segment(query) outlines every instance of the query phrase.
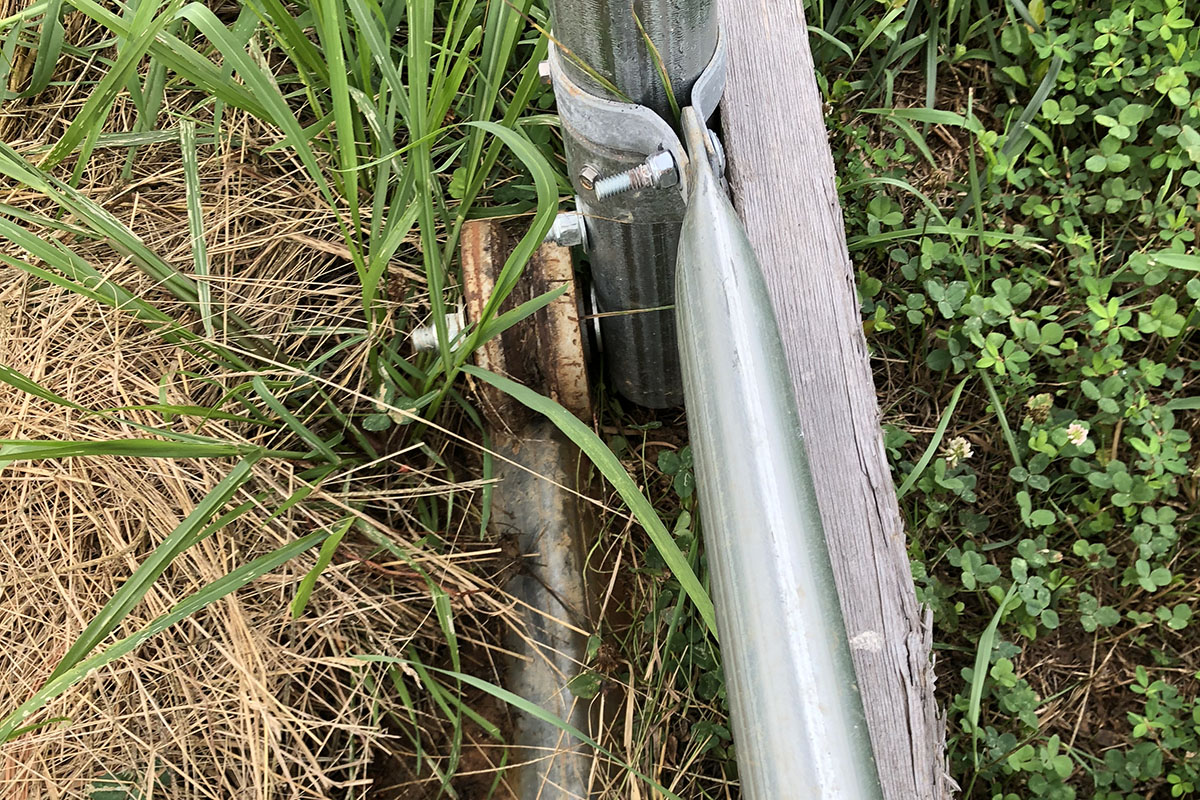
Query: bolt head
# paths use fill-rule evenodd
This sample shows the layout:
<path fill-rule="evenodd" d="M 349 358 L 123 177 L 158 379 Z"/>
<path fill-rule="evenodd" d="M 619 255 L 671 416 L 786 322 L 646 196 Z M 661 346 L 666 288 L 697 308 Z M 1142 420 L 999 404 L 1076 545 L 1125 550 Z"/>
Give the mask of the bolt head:
<path fill-rule="evenodd" d="M 548 85 L 551 83 L 551 75 L 550 64 L 548 60 L 541 60 L 538 65 L 538 72 L 540 80 L 543 84 Z"/>
<path fill-rule="evenodd" d="M 579 173 L 578 178 L 580 185 L 584 190 L 589 191 L 593 190 L 595 183 L 601 176 L 599 169 L 594 166 L 589 164 L 582 167 Z"/>
<path fill-rule="evenodd" d="M 583 215 L 577 211 L 559 213 L 546 237 L 546 241 L 551 241 L 565 247 L 576 247 L 581 246 L 586 247 L 586 229 Z"/>
<path fill-rule="evenodd" d="M 661 188 L 677 185 L 679 179 L 677 166 L 674 158 L 670 152 L 664 150 L 649 156 L 645 163 L 650 172 L 651 184 L 656 187 Z"/>

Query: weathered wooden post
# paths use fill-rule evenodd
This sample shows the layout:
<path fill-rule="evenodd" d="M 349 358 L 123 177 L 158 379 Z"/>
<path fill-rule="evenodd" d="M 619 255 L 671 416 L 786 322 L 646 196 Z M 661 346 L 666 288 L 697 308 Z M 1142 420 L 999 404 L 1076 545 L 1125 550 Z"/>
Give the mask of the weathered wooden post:
<path fill-rule="evenodd" d="M 580 730 L 589 729 L 589 708 L 567 688 L 584 663 L 592 610 L 584 569 L 593 513 L 579 492 L 586 492 L 582 454 L 555 425 L 494 389 L 481 387 L 484 417 L 488 422 L 497 459 L 493 520 L 514 557 L 514 568 L 504 587 L 513 600 L 513 625 L 506 639 L 505 687 Z M 548 241 L 534 254 L 503 310 L 566 285 L 566 292 L 537 313 L 489 341 L 474 355 L 478 366 L 510 376 L 553 399 L 584 420 L 592 417 L 583 335 L 568 249 Z M 592 758 L 585 745 L 553 725 L 514 709 L 515 763 L 506 778 L 517 800 L 587 800 Z M 515 243 L 498 220 L 472 220 L 464 226 L 461 246 L 466 310 L 472 321 L 481 319 L 496 280 Z"/>

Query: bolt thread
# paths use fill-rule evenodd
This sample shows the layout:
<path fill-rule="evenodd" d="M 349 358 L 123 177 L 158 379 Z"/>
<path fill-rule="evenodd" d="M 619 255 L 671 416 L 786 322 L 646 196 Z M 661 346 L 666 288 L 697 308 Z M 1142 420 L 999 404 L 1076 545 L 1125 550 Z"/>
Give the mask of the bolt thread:
<path fill-rule="evenodd" d="M 638 189 L 650 188 L 655 184 L 650 168 L 643 164 L 622 172 L 595 181 L 594 188 L 597 200 L 602 200 Z"/>

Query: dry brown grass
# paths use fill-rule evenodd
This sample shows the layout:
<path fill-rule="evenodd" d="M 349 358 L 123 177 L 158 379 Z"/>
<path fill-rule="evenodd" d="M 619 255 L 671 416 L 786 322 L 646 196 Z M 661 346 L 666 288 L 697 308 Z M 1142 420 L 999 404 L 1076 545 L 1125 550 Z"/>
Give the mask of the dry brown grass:
<path fill-rule="evenodd" d="M 431 773 L 414 774 L 410 749 L 380 712 L 381 675 L 350 657 L 364 653 L 400 656 L 413 639 L 440 640 L 427 588 L 415 571 L 380 560 L 366 542 L 351 535 L 319 584 L 302 619 L 292 622 L 287 607 L 316 554 L 308 554 L 209 608 L 72 688 L 37 719 L 66 718 L 0 747 L 0 797 L 9 800 L 88 798 L 98 779 L 119 775 L 155 798 L 336 798 L 365 796 L 372 786 L 402 785 L 386 796 L 423 796 Z M 94 457 L 0 467 L 0 712 L 16 706 L 39 688 L 79 633 L 142 559 L 222 477 L 233 462 Z M 294 356 L 321 351 L 323 336 L 296 335 L 302 328 L 352 323 L 359 311 L 353 269 L 338 255 L 334 219 L 297 175 L 242 145 L 202 149 L 201 173 L 213 295 Z M 160 403 L 210 404 L 247 376 L 220 374 L 211 364 L 165 343 L 127 315 L 6 268 L 0 272 L 0 362 L 89 410 Z M 402 457 L 404 479 L 388 483 L 386 467 L 358 486 L 318 491 L 314 500 L 271 520 L 271 509 L 303 484 L 296 463 L 263 460 L 236 503 L 265 492 L 259 507 L 178 558 L 117 633 L 131 632 L 238 565 L 343 518 L 352 502 L 379 534 L 412 544 L 412 497 L 466 492 L 418 453 Z M 190 273 L 191 256 L 178 145 L 164 144 L 139 149 L 128 181 L 120 177 L 127 150 L 96 151 L 79 186 L 171 263 Z M 85 415 L 0 384 L 0 437 L 99 440 L 146 435 L 107 416 Z M 70 61 L 62 67 L 66 85 L 0 110 L 0 136 L 28 155 L 56 138 L 84 97 L 93 66 Z M 505 607 L 498 601 L 471 601 L 486 586 L 470 574 L 461 555 L 458 559 L 424 557 L 423 568 L 454 600 L 463 640 L 485 640 L 476 630 Z M 105 243 L 53 234 L 117 282 L 185 320 L 188 313 Z M 363 400 L 365 348 L 351 349 L 321 374 L 352 405 Z M 266 445 L 280 442 L 286 431 L 175 418 L 174 429 Z M 235 116 L 232 127 L 241 142 L 273 142 L 276 135 Z M 52 214 L 37 197 L 0 185 L 0 201 Z M 128 409 L 116 415 L 135 423 L 164 426 L 163 414 Z M 78 16 L 68 18 L 68 40 L 87 39 Z M 117 108 L 110 128 L 130 124 L 129 109 Z M 436 737 L 444 721 L 421 716 L 428 735 Z M 398 267 L 393 281 L 411 283 L 415 277 Z M 427 714 L 428 699 L 418 697 L 418 714 Z"/>
<path fill-rule="evenodd" d="M 145 775 L 159 765 L 173 770 L 178 797 L 322 797 L 359 778 L 381 732 L 371 719 L 369 694 L 357 687 L 343 656 L 365 638 L 405 623 L 405 614 L 356 584 L 346 566 L 331 570 L 305 620 L 292 623 L 285 612 L 295 585 L 310 562 L 300 561 L 221 602 L 77 687 L 52 706 L 50 714 L 71 720 L 23 737 L 0 751 L 0 795 L 13 798 L 87 797 L 94 780 L 107 774 Z M 227 462 L 95 458 L 13 465 L 0 472 L 0 633 L 6 645 L 0 653 L 0 709 L 16 706 L 40 686 L 77 635 L 140 560 L 222 478 Z M 89 301 L 6 272 L 0 280 L 0 297 L 6 310 L 0 341 L 0 360 L 63 395 L 92 408 L 155 403 L 160 378 L 168 378 L 168 396 L 181 401 L 189 385 L 170 378 L 190 365 L 120 313 L 102 311 Z M 256 511 L 189 551 L 170 568 L 127 623 L 126 631 L 136 628 L 243 562 L 336 519 L 338 511 L 296 512 L 271 523 L 266 510 Z M 139 435 L 122 425 L 70 411 L 6 387 L 0 391 L 0 438 L 95 439 Z M 296 486 L 288 465 L 276 462 L 262 466 L 264 485 Z M 136 422 L 155 425 L 154 412 L 125 412 Z"/>
<path fill-rule="evenodd" d="M 353 655 L 406 656 L 409 644 L 427 665 L 450 666 L 424 576 L 375 548 L 355 531 L 343 543 L 299 621 L 291 622 L 287 608 L 316 555 L 312 552 L 184 622 L 73 688 L 36 719 L 67 718 L 0 746 L 0 799 L 88 798 L 98 779 L 119 774 L 154 798 L 366 798 L 396 800 L 434 796 L 437 785 L 430 765 L 446 769 L 453 726 L 409 670 L 405 675 L 422 744 L 421 764 L 403 727 L 410 719 L 382 666 L 367 667 Z M 2 714 L 37 690 L 86 624 L 146 555 L 230 469 L 232 461 L 91 458 L 0 467 L 0 693 Z M 116 635 L 130 633 L 238 565 L 351 514 L 414 554 L 426 574 L 450 598 L 465 671 L 499 683 L 502 633 L 513 602 L 495 586 L 512 567 L 478 528 L 479 446 L 432 426 L 423 438 L 424 450 L 397 449 L 398 435 L 371 435 L 387 463 L 358 471 L 352 484 L 321 488 L 309 502 L 274 520 L 270 510 L 301 485 L 302 464 L 263 460 L 235 503 L 265 491 L 262 506 L 179 557 Z M 200 147 L 200 178 L 213 300 L 250 323 L 295 363 L 327 350 L 337 336 L 309 329 L 363 325 L 357 283 L 332 212 L 293 163 L 262 150 L 280 141 L 279 133 L 227 108 L 225 142 Z M 127 315 L 7 269 L 0 271 L 0 362 L 83 407 L 97 410 L 160 403 L 212 405 L 251 375 L 230 373 L 163 341 Z M 124 177 L 128 148 L 97 149 L 77 186 L 173 266 L 193 273 L 179 145 L 168 142 L 139 148 Z M 628 683 L 611 679 L 595 703 L 602 741 L 614 752 L 686 796 L 695 777 L 687 711 L 655 653 Z M 62 134 L 104 68 L 98 63 L 66 57 L 52 86 L 36 98 L 0 106 L 0 138 L 31 159 Z M 0 385 L 0 438 L 111 439 L 146 435 L 108 416 L 86 415 Z M 652 606 L 659 579 L 636 572 L 645 542 L 633 545 L 622 514 L 601 555 L 607 624 L 632 630 L 637 609 Z M 120 284 L 200 331 L 195 316 L 104 242 L 41 228 Z M 454 786 L 464 800 L 486 797 L 506 753 L 478 725 L 466 724 Z M 118 415 L 133 422 L 268 446 L 295 446 L 286 430 L 125 410 Z M 323 366 L 317 378 L 347 413 L 370 406 L 366 347 L 360 344 Z M 396 299 L 425 296 L 422 276 L 406 266 L 402 247 L 389 277 L 388 324 L 404 328 L 428 309 Z M 606 797 L 649 797 L 624 771 L 598 760 L 596 779 Z M 452 512 L 438 517 L 438 552 L 414 544 L 429 528 L 418 507 L 456 494 Z M 52 217 L 56 210 L 32 193 L 0 184 L 0 201 Z M 202 97 L 172 89 L 157 128 L 173 129 L 173 115 L 194 110 Z M 467 693 L 463 702 L 503 728 L 510 710 L 480 693 Z M 97 35 L 77 14 L 66 17 L 67 41 L 94 42 Z M 107 129 L 129 130 L 135 121 L 131 106 L 121 100 Z M 10 86 L 19 87 L 33 61 L 19 48 Z M 25 0 L 0 0 L 0 17 L 18 10 Z M 658 718 L 669 720 L 670 735 L 648 734 Z M 462 420 L 440 419 L 449 430 L 467 429 Z M 633 649 L 662 647 L 655 634 Z M 156 786 L 155 774 L 170 773 L 170 786 Z"/>

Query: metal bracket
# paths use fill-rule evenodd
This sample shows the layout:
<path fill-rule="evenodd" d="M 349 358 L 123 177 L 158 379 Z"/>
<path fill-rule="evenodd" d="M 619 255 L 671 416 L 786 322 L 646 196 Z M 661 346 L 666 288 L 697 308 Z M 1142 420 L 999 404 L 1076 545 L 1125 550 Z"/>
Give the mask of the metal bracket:
<path fill-rule="evenodd" d="M 687 158 L 686 149 L 676 132 L 666 120 L 650 109 L 642 105 L 611 100 L 589 92 L 570 79 L 563 68 L 562 55 L 558 47 L 551 42 L 548 59 L 550 78 L 554 88 L 560 119 L 581 137 L 602 147 L 651 155 L 663 151 L 669 152 L 674 159 L 679 173 L 678 189 L 684 198 L 688 197 Z M 724 40 L 718 32 L 717 43 L 709 63 L 693 85 L 691 102 L 703 122 L 716 110 L 725 85 L 727 60 Z"/>
<path fill-rule="evenodd" d="M 696 110 L 701 122 L 707 122 L 716 109 L 722 96 L 726 81 L 727 69 L 727 57 L 724 38 L 718 29 L 717 40 L 713 55 L 709 63 L 693 85 L 690 103 Z"/>

